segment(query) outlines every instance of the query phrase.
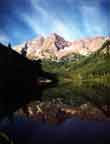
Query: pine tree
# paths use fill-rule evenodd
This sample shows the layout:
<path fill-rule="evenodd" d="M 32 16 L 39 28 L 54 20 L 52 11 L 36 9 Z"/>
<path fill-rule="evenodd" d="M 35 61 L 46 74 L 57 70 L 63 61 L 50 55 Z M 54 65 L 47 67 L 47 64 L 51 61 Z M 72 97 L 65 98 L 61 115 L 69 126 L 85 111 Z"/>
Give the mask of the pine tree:
<path fill-rule="evenodd" d="M 27 42 L 24 47 L 21 51 L 21 54 L 26 57 L 28 47 L 27 44 Z"/>

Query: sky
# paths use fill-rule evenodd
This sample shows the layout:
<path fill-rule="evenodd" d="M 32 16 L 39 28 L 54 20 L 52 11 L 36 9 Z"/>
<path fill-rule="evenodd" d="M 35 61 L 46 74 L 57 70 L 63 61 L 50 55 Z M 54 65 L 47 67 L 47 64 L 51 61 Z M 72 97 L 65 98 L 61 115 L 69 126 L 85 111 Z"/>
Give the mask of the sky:
<path fill-rule="evenodd" d="M 86 38 L 90 37 L 103 36 L 109 36 L 110 34 L 109 23 L 110 25 L 110 0 L 0 0 L 0 42 L 5 43 L 11 42 L 13 45 L 17 45 L 23 43 L 23 42 L 34 38 L 40 36 L 38 35 L 42 35 L 46 36 L 53 32 L 57 33 L 62 36 L 67 40 L 77 40 Z"/>

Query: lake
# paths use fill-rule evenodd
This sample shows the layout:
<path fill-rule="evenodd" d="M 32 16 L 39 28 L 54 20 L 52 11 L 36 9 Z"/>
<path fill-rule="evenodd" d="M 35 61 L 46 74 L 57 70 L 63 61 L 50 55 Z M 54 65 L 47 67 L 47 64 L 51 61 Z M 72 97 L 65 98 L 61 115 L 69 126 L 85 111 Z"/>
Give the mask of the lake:
<path fill-rule="evenodd" d="M 89 143 L 96 144 L 110 144 L 110 88 L 104 85 L 99 85 L 95 84 L 95 85 L 91 83 L 83 86 L 77 86 L 77 87 L 72 84 L 62 84 L 55 88 L 50 88 L 44 92 L 41 101 L 32 101 L 28 104 L 26 104 L 26 109 L 21 108 L 14 114 L 14 118 L 12 121 L 6 120 L 2 121 L 0 127 L 1 131 L 5 132 L 9 137 L 9 138 L 13 140 L 15 144 L 22 144 L 20 143 L 27 144 L 46 143 L 50 144 L 67 143 L 84 143 L 91 144 Z"/>

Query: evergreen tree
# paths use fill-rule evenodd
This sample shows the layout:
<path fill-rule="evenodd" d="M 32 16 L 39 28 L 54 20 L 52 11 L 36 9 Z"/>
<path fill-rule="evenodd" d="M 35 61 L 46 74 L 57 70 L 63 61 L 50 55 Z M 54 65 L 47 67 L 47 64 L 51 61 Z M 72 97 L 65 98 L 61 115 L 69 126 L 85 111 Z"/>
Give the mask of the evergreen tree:
<path fill-rule="evenodd" d="M 27 44 L 27 42 L 24 47 L 21 51 L 21 54 L 24 56 L 26 56 L 28 47 Z"/>

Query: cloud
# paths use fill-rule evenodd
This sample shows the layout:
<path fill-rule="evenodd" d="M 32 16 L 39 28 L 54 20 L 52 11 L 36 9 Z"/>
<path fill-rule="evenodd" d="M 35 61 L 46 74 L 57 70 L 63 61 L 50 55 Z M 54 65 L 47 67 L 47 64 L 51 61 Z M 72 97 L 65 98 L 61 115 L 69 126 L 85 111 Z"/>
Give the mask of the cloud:
<path fill-rule="evenodd" d="M 47 9 L 43 6 L 40 4 L 38 0 L 32 0 L 31 3 L 31 5 L 33 9 L 33 13 L 31 15 L 24 13 L 20 14 L 20 16 L 24 22 L 28 24 L 27 25 L 31 28 L 34 33 L 36 33 L 36 35 L 40 34 L 45 35 L 49 35 L 47 34 L 55 32 L 61 35 L 66 39 L 71 40 L 75 37 L 74 36 L 78 35 L 78 33 L 80 33 L 76 25 L 74 24 L 76 23 L 72 23 L 64 17 L 59 17 L 61 16 L 56 15 L 56 13 L 52 12 L 48 9 Z M 74 31 L 74 35 L 73 33 Z"/>
<path fill-rule="evenodd" d="M 27 23 L 28 26 L 31 27 L 31 28 L 36 34 L 41 31 L 39 30 L 41 29 L 38 29 L 36 25 L 37 23 L 36 24 L 36 19 L 32 20 L 34 19 L 30 16 L 25 14 L 21 14 L 21 18 L 23 19 L 25 23 Z"/>
<path fill-rule="evenodd" d="M 9 41 L 9 40 L 8 36 L 4 35 L 0 35 L 0 42 L 1 42 L 5 43 L 3 42 L 8 43 Z"/>
<path fill-rule="evenodd" d="M 110 1 L 108 0 L 66 0 L 68 4 L 76 4 L 80 7 L 81 6 L 95 6 L 100 5 L 104 3 L 106 3 L 110 4 Z"/>
<path fill-rule="evenodd" d="M 105 17 L 103 17 L 103 13 L 102 15 L 101 10 L 99 6 L 92 6 L 86 7 L 88 6 L 82 6 L 81 9 L 83 20 L 84 25 L 86 30 L 88 34 L 93 34 L 100 35 L 104 33 L 105 30 L 106 32 L 107 22 L 107 21 Z M 103 22 L 102 20 L 103 18 Z"/>
<path fill-rule="evenodd" d="M 31 5 L 35 12 L 35 13 L 39 12 L 43 17 L 49 17 L 48 12 L 43 8 L 39 2 L 39 0 L 31 0 L 30 3 L 31 1 Z"/>
<path fill-rule="evenodd" d="M 55 0 L 53 5 L 51 4 L 50 3 L 51 0 L 47 1 L 39 0 L 30 0 L 30 5 L 32 9 L 32 11 L 28 13 L 25 12 L 19 13 L 18 12 L 19 18 L 33 31 L 31 32 L 37 35 L 44 35 L 44 36 L 49 34 L 55 32 L 61 35 L 66 39 L 68 40 L 79 39 L 83 37 L 93 36 L 98 35 L 103 35 L 106 30 L 107 21 L 101 10 L 100 3 L 101 2 L 105 0 L 93 0 L 92 2 L 87 0 L 65 0 L 69 5 L 69 10 L 68 8 L 66 9 L 59 5 L 58 4 L 59 1 Z M 59 9 L 57 9 L 56 5 L 58 5 Z M 60 1 L 63 2 L 63 0 Z M 55 4 L 55 8 L 54 6 Z M 103 22 L 102 20 L 103 18 Z"/>

